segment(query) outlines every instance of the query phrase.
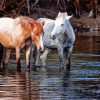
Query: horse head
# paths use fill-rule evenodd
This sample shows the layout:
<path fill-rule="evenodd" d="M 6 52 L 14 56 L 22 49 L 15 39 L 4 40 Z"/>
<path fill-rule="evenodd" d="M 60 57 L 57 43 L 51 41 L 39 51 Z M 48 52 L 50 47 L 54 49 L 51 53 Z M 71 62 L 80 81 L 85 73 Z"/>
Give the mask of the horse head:
<path fill-rule="evenodd" d="M 38 50 L 44 51 L 42 50 L 44 50 L 43 39 L 44 32 L 43 28 L 44 22 L 40 23 L 36 22 L 34 26 L 34 27 L 33 31 L 31 35 L 32 39 Z"/>
<path fill-rule="evenodd" d="M 54 20 L 55 25 L 52 32 L 51 33 L 51 38 L 54 39 L 60 34 L 66 31 L 66 22 L 70 20 L 69 19 L 73 16 L 71 15 L 72 16 L 68 16 L 67 12 L 63 13 L 59 12 L 57 18 L 56 16 L 55 22 Z"/>

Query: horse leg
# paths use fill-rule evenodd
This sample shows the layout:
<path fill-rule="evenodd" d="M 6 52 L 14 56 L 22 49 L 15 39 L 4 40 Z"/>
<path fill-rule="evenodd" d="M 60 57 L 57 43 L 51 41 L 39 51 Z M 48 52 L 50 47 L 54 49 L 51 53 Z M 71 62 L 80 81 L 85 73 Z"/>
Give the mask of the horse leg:
<path fill-rule="evenodd" d="M 49 55 L 50 49 L 46 48 L 42 55 L 40 57 L 41 61 L 43 66 L 46 66 L 46 61 L 48 53 Z"/>
<path fill-rule="evenodd" d="M 98 4 L 98 0 L 91 0 L 92 3 L 93 1 L 93 18 L 96 18 L 97 14 L 97 10 L 98 6 L 97 8 Z"/>
<path fill-rule="evenodd" d="M 17 69 L 19 71 L 21 71 L 21 67 L 20 60 L 20 48 L 18 46 L 16 49 L 16 57 Z"/>
<path fill-rule="evenodd" d="M 33 67 L 35 65 L 37 52 L 37 49 L 34 45 L 34 48 L 32 48 L 32 59 Z"/>
<path fill-rule="evenodd" d="M 93 15 L 93 11 L 92 9 L 89 13 L 88 17 L 91 18 Z"/>
<path fill-rule="evenodd" d="M 71 55 L 73 48 L 73 46 L 71 46 L 67 48 L 67 52 L 66 56 L 67 58 L 66 65 L 67 69 L 70 69 L 71 63 L 70 58 L 71 60 Z"/>
<path fill-rule="evenodd" d="M 34 46 L 34 49 L 32 49 L 32 54 L 33 58 L 32 56 L 33 60 L 32 58 L 33 62 L 33 66 L 38 66 L 40 61 L 40 50 L 36 48 L 38 47 Z"/>
<path fill-rule="evenodd" d="M 94 5 L 93 0 L 90 0 L 91 10 L 89 13 L 88 17 L 91 18 L 93 17 L 94 13 Z"/>
<path fill-rule="evenodd" d="M 37 52 L 35 64 L 37 66 L 39 66 L 40 58 L 40 50 L 37 49 L 36 53 Z"/>
<path fill-rule="evenodd" d="M 90 0 L 90 3 L 91 7 L 92 7 L 90 12 L 88 16 L 88 17 L 92 18 L 90 17 L 96 18 L 98 5 L 96 4 L 98 4 L 98 0 Z"/>
<path fill-rule="evenodd" d="M 32 47 L 32 57 L 33 67 L 34 65 L 33 70 L 36 70 L 36 66 L 38 66 L 39 60 L 39 53 L 38 55 L 39 52 L 36 47 L 35 45 L 33 49 Z"/>
<path fill-rule="evenodd" d="M 6 48 L 5 53 L 2 63 L 3 63 L 3 69 L 5 69 L 7 67 L 8 63 L 10 57 L 11 49 L 7 49 Z"/>
<path fill-rule="evenodd" d="M 30 46 L 26 48 L 26 65 L 29 70 L 30 68 L 30 58 L 31 46 Z"/>
<path fill-rule="evenodd" d="M 3 57 L 3 47 L 0 43 L 0 64 L 1 66 L 1 62 Z"/>
<path fill-rule="evenodd" d="M 59 60 L 60 60 L 60 64 L 61 68 L 64 68 L 64 64 L 63 51 L 63 47 L 58 46 L 57 48 L 58 52 Z"/>
<path fill-rule="evenodd" d="M 75 9 L 75 13 L 77 18 L 80 18 L 80 0 L 74 0 Z"/>

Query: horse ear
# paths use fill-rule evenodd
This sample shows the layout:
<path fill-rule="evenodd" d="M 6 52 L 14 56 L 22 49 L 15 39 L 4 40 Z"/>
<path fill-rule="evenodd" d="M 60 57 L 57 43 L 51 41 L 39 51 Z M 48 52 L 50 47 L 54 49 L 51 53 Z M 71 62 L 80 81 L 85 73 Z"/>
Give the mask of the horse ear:
<path fill-rule="evenodd" d="M 66 12 L 65 13 L 68 17 L 68 13 Z"/>
<path fill-rule="evenodd" d="M 43 27 L 45 23 L 45 22 L 44 20 L 41 24 Z"/>
<path fill-rule="evenodd" d="M 66 16 L 67 21 L 68 20 L 72 17 L 74 16 L 72 15 L 70 16 Z"/>
<path fill-rule="evenodd" d="M 60 15 L 62 13 L 60 12 L 57 14 Z"/>

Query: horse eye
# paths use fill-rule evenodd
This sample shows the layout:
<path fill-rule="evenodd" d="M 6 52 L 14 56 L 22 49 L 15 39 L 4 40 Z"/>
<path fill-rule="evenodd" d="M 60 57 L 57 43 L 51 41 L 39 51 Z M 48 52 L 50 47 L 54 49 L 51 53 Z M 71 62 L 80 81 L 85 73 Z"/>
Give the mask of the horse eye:
<path fill-rule="evenodd" d="M 62 27 L 64 24 L 61 24 Z"/>

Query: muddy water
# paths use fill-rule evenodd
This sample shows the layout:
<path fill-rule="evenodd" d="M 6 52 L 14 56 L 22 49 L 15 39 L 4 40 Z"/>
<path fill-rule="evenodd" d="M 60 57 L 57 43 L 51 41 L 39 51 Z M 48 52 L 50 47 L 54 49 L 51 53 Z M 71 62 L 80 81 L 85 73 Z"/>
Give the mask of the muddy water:
<path fill-rule="evenodd" d="M 74 51 L 72 55 L 72 66 L 70 71 L 66 71 L 60 70 L 58 62 L 58 57 L 55 51 L 52 56 L 52 54 L 51 53 L 48 57 L 47 63 L 46 70 L 43 70 L 40 68 L 39 67 L 37 71 L 35 71 L 33 69 L 31 64 L 31 71 L 29 72 L 25 70 L 25 60 L 22 60 L 21 62 L 22 66 L 22 70 L 21 72 L 17 72 L 16 69 L 16 64 L 14 59 L 12 58 L 9 63 L 9 68 L 2 72 L 0 72 L 0 100 L 100 100 L 100 37 L 77 37 L 77 40 L 74 47 Z"/>
<path fill-rule="evenodd" d="M 100 36 L 96 37 L 97 36 L 92 36 L 88 37 L 84 36 L 79 36 L 81 37 L 76 37 L 76 41 L 75 45 L 74 50 L 79 53 L 93 54 L 100 54 Z"/>

